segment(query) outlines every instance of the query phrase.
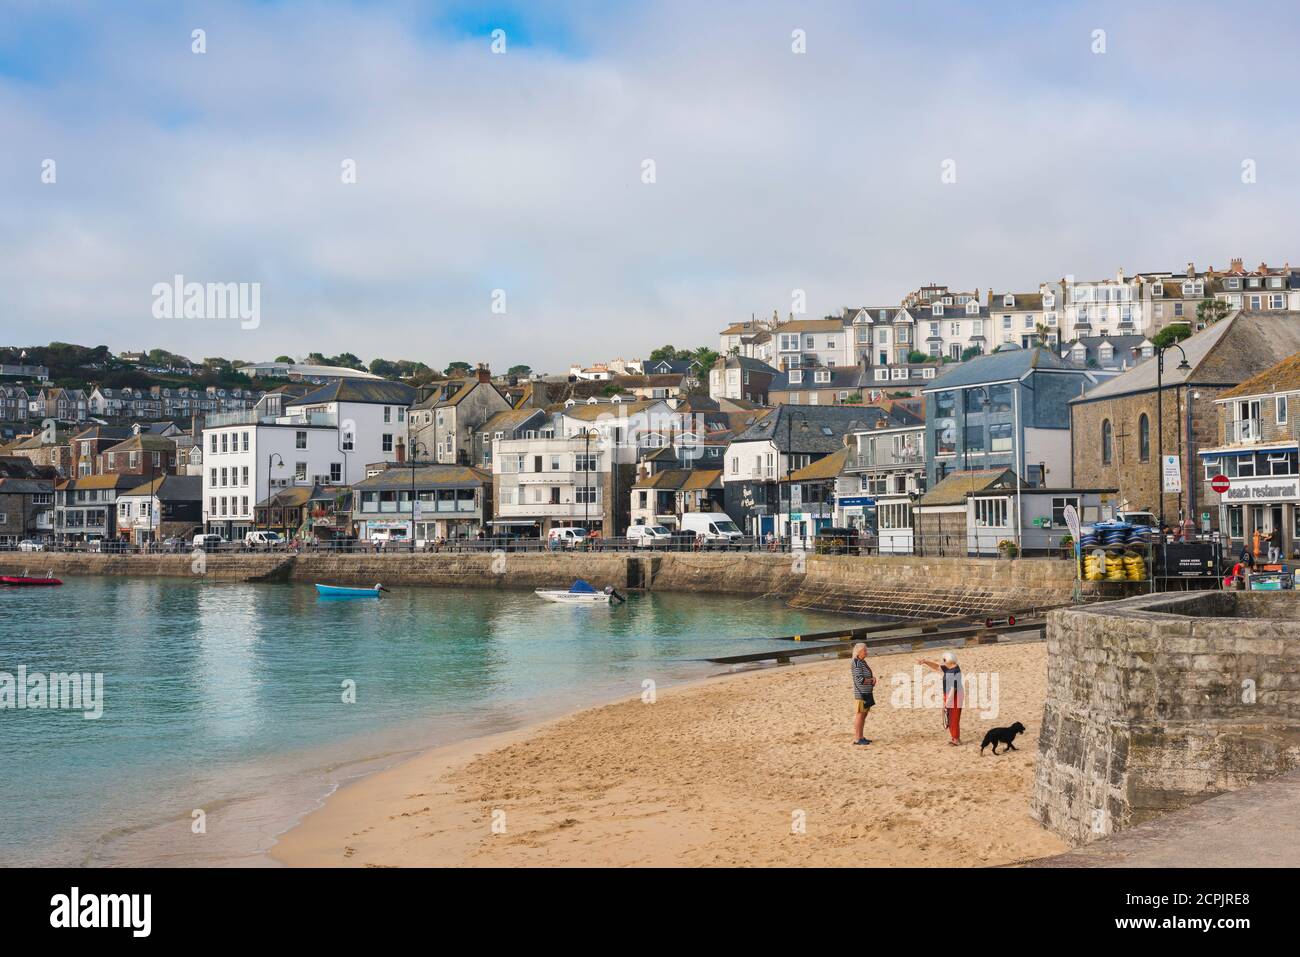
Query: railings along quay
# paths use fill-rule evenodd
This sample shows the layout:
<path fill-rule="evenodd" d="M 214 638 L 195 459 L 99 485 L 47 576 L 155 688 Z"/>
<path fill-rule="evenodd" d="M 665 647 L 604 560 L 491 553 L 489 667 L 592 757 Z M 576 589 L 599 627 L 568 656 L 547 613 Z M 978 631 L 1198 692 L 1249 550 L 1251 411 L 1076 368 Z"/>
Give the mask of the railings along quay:
<path fill-rule="evenodd" d="M 900 647 L 918 650 L 931 646 L 961 641 L 963 645 L 1000 642 L 1012 637 L 1017 641 L 1045 638 L 1046 619 L 1043 609 L 1032 609 L 1026 615 L 1016 614 L 974 623 L 961 619 L 944 619 L 906 624 L 894 622 L 821 632 L 779 637 L 770 640 L 798 643 L 800 647 L 706 658 L 708 662 L 719 664 L 739 664 L 773 661 L 779 664 L 789 663 L 791 658 L 815 655 L 845 657 L 851 654 L 852 645 L 860 641 L 870 648 Z"/>

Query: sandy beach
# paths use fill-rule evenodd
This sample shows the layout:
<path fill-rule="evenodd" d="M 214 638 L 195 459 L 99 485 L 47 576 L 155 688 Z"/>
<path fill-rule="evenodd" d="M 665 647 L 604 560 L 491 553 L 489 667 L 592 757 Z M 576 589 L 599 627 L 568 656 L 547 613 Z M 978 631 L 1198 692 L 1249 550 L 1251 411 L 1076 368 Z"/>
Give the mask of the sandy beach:
<path fill-rule="evenodd" d="M 996 676 L 998 714 L 981 716 L 978 699 L 969 701 L 962 720 L 963 748 L 949 747 L 938 708 L 906 706 L 921 701 L 913 667 L 918 657 L 937 657 L 938 652 L 870 657 L 878 682 L 875 707 L 866 723 L 870 746 L 852 746 L 849 660 L 843 659 L 730 675 L 660 692 L 653 704 L 637 699 L 587 710 L 535 727 L 434 750 L 345 787 L 279 841 L 272 857 L 289 866 L 935 866 L 1003 864 L 1063 852 L 1068 846 L 1030 819 L 1028 807 L 1045 685 L 1045 645 L 1031 643 L 957 649 L 967 679 L 982 675 L 987 695 Z M 979 743 L 987 729 L 1019 720 L 1028 728 L 1012 753 L 980 756 Z"/>

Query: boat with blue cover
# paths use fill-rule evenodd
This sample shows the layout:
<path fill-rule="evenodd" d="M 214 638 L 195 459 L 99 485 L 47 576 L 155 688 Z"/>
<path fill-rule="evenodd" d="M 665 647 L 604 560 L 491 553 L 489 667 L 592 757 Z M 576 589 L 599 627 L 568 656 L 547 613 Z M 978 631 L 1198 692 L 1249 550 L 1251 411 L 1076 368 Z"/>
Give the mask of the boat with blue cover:
<path fill-rule="evenodd" d="M 316 583 L 315 586 L 320 597 L 344 598 L 365 597 L 379 597 L 381 593 L 387 590 L 379 583 L 367 588 L 357 587 L 339 586 Z"/>
<path fill-rule="evenodd" d="M 584 605 L 595 604 L 608 604 L 616 600 L 621 602 L 625 599 L 615 591 L 611 585 L 602 590 L 598 590 L 584 580 L 577 579 L 568 590 L 549 589 L 536 589 L 535 594 L 544 599 L 555 603 Z"/>

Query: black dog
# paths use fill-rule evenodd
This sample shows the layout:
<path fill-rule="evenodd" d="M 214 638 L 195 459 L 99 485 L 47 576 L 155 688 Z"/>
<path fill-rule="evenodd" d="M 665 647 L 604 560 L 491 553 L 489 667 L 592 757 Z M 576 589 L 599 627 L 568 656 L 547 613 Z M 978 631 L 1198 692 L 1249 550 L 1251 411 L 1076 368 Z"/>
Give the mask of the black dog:
<path fill-rule="evenodd" d="M 997 754 L 997 744 L 1005 745 L 1004 753 L 1008 750 L 1017 750 L 1012 742 L 1017 735 L 1025 732 L 1025 728 L 1022 723 L 1017 722 L 1009 727 L 990 729 L 985 736 L 981 745 L 981 757 L 986 746 L 993 745 L 993 754 Z"/>

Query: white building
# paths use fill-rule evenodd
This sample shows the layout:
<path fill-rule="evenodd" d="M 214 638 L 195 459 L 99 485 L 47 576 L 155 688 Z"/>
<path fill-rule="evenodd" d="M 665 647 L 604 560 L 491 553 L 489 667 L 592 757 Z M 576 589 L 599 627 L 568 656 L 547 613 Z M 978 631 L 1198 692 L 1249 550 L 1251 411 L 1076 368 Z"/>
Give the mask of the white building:
<path fill-rule="evenodd" d="M 253 411 L 210 416 L 203 430 L 203 521 L 206 528 L 233 539 L 254 527 L 254 508 L 276 490 L 293 485 L 346 485 L 365 478 L 365 464 L 392 459 L 400 439 L 404 448 L 407 434 L 407 409 L 415 394 L 410 386 L 383 380 L 339 379 L 293 400 L 272 392 Z"/>

